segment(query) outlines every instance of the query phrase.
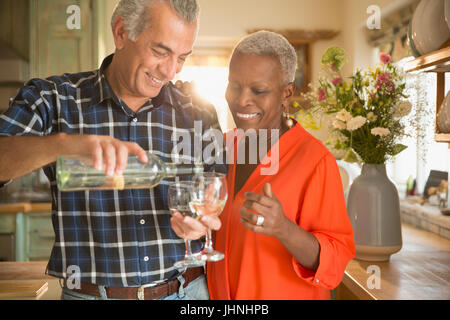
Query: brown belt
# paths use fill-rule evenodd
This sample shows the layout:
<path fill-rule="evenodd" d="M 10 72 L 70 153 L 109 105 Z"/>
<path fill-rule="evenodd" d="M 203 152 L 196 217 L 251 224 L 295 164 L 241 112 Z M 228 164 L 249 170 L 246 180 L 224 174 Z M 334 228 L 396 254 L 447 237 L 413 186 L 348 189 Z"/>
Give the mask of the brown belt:
<path fill-rule="evenodd" d="M 177 292 L 181 283 L 176 278 L 150 287 L 141 286 L 143 287 L 105 287 L 106 295 L 108 298 L 117 299 L 129 299 L 150 300 L 154 300 L 169 296 Z M 71 289 L 69 290 L 88 295 L 100 297 L 101 296 L 99 290 L 98 285 L 82 282 L 80 285 L 80 289 Z M 200 276 L 205 273 L 203 267 L 196 267 L 187 270 L 182 275 L 185 280 L 183 287 L 186 287 L 191 282 Z M 67 287 L 64 280 L 64 287 Z"/>

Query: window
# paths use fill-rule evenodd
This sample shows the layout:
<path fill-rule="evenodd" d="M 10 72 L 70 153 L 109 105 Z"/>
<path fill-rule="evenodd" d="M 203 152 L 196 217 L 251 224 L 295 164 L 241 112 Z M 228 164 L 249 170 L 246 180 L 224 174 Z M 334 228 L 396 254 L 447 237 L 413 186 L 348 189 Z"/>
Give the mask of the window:
<path fill-rule="evenodd" d="M 411 174 L 416 180 L 416 192 L 423 193 L 425 184 L 431 170 L 449 171 L 450 165 L 450 153 L 447 143 L 439 143 L 434 141 L 436 101 L 436 74 L 432 73 L 408 73 L 405 78 L 407 87 L 408 100 L 413 104 L 413 109 L 409 117 L 416 117 L 418 126 L 414 127 L 409 121 L 408 131 L 416 134 L 415 136 L 406 138 L 400 143 L 408 146 L 408 148 L 395 157 L 393 161 L 387 164 L 387 169 L 390 177 L 396 184 L 400 194 L 404 194 L 406 189 L 406 181 Z M 397 62 L 400 67 L 405 62 L 414 58 L 410 57 Z M 448 92 L 449 77 L 446 74 L 446 92 Z"/>
<path fill-rule="evenodd" d="M 228 81 L 228 67 L 220 66 L 185 66 L 177 76 L 176 80 L 189 81 L 194 81 L 198 92 L 201 96 L 214 105 L 216 109 L 221 127 L 224 132 L 235 127 L 225 98 L 225 93 Z"/>

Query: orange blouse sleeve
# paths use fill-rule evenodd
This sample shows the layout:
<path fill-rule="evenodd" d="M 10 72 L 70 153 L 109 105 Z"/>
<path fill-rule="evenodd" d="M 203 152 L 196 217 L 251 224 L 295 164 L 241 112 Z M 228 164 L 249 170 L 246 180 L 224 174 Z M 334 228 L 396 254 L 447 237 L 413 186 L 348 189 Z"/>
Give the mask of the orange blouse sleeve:
<path fill-rule="evenodd" d="M 335 158 L 330 153 L 319 161 L 311 177 L 307 186 L 297 219 L 298 225 L 315 236 L 320 245 L 319 266 L 315 272 L 304 267 L 293 258 L 292 261 L 295 271 L 299 277 L 315 286 L 322 287 L 328 289 L 334 289 L 341 281 L 347 265 L 350 260 L 354 257 L 355 251 L 352 225 L 348 217 L 341 179 Z"/>

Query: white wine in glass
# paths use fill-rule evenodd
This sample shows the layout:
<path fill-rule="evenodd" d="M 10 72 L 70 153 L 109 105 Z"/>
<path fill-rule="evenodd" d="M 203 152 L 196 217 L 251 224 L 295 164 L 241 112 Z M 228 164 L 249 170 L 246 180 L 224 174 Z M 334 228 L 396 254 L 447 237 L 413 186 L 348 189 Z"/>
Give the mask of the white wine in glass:
<path fill-rule="evenodd" d="M 172 213 L 179 212 L 184 216 L 190 216 L 194 218 L 199 218 L 195 211 L 191 210 L 190 201 L 191 203 L 191 192 L 192 182 L 188 181 L 183 181 L 181 182 L 173 182 L 169 183 L 168 194 L 168 199 L 169 209 Z M 196 259 L 194 254 L 192 254 L 190 240 L 184 238 L 186 247 L 185 254 L 185 259 L 178 261 L 173 265 L 179 270 L 184 270 L 193 267 L 202 266 L 206 263 L 200 259 Z"/>
<path fill-rule="evenodd" d="M 199 217 L 204 216 L 219 216 L 225 205 L 228 195 L 226 177 L 223 173 L 209 172 L 204 172 L 203 174 L 195 176 L 193 179 L 191 189 L 191 200 L 190 204 L 191 208 Z M 218 251 L 214 250 L 211 235 L 211 230 L 208 229 L 205 246 L 203 250 L 198 254 L 196 254 L 196 259 L 199 259 L 209 261 L 218 261 L 224 258 L 224 254 Z"/>

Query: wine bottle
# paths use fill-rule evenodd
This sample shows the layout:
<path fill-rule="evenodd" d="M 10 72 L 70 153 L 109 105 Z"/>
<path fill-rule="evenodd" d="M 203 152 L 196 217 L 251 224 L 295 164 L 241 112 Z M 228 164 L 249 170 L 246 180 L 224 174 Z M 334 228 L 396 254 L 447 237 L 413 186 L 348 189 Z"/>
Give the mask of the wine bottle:
<path fill-rule="evenodd" d="M 184 164 L 166 163 L 157 156 L 149 152 L 147 154 L 148 162 L 144 163 L 138 160 L 137 156 L 129 156 L 127 166 L 122 175 L 107 176 L 104 170 L 97 170 L 93 165 L 93 158 L 88 156 L 76 155 L 62 155 L 58 157 L 56 165 L 57 179 L 57 187 L 61 191 L 100 190 L 115 190 L 152 188 L 156 186 L 165 178 L 171 177 L 201 174 L 203 171 L 203 165 L 199 163 L 197 164 Z"/>

